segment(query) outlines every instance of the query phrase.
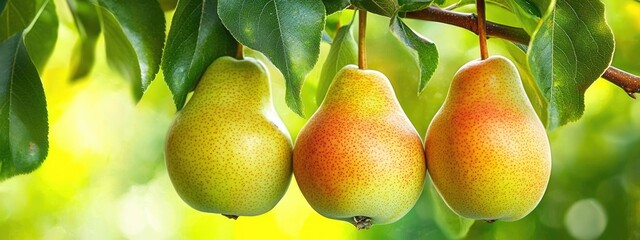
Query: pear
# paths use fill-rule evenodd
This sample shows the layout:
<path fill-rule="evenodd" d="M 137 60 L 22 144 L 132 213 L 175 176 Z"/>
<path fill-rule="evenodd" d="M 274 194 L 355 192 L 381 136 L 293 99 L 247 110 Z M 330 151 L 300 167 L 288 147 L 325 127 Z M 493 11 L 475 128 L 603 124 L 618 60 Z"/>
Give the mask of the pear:
<path fill-rule="evenodd" d="M 272 103 L 267 70 L 262 63 L 254 59 L 237 60 L 230 57 L 221 57 L 211 64 L 201 78 L 190 101 L 178 114 L 167 136 L 165 154 L 167 169 L 171 180 L 179 196 L 190 206 L 200 211 L 214 213 L 220 213 L 231 218 L 239 216 L 252 216 L 262 214 L 272 209 L 283 196 L 289 185 L 292 173 L 292 146 L 289 134 L 281 120 L 276 113 Z"/>
<path fill-rule="evenodd" d="M 452 210 L 463 217 L 491 222 L 496 220 L 513 221 L 523 218 L 535 208 L 543 196 L 549 180 L 551 167 L 551 158 L 549 142 L 543 125 L 537 116 L 526 95 L 518 73 L 513 63 L 505 57 L 493 56 L 483 60 L 474 60 L 464 65 L 455 75 L 444 103 L 433 119 L 427 131 L 425 143 L 428 170 L 433 183 L 441 196 Z"/>
<path fill-rule="evenodd" d="M 294 149 L 294 175 L 302 193 L 311 206 L 323 216 L 352 223 L 359 229 L 367 229 L 373 224 L 385 224 L 394 222 L 406 214 L 415 204 L 421 193 L 426 175 L 426 166 L 421 139 L 405 114 L 396 98 L 388 79 L 380 72 L 369 70 L 361 70 L 350 64 L 339 71 L 333 81 L 322 104 L 298 135 Z"/>

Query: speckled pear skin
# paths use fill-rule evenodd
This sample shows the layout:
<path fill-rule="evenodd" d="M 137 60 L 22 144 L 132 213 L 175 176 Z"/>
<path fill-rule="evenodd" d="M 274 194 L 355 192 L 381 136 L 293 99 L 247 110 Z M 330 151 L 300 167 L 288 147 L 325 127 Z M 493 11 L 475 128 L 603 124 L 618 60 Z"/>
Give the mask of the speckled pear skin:
<path fill-rule="evenodd" d="M 168 134 L 165 151 L 167 169 L 171 180 L 180 197 L 189 205 L 199 211 L 239 216 L 252 216 L 264 213 L 272 209 L 283 196 L 289 185 L 292 174 L 292 143 L 283 123 L 276 113 L 271 100 L 269 80 L 265 66 L 257 60 L 249 58 L 240 61 L 230 57 L 221 57 L 213 62 L 203 75 L 190 100 L 178 114 Z"/>
<path fill-rule="evenodd" d="M 455 75 L 445 102 L 432 121 L 428 129 L 425 142 L 427 163 L 430 176 L 434 185 L 449 207 L 457 214 L 470 219 L 513 221 L 521 219 L 527 215 L 537 206 L 545 191 L 549 180 L 551 167 L 551 156 L 549 142 L 544 128 L 527 97 L 516 69 L 511 61 L 501 56 L 493 56 L 483 60 L 474 60 L 464 65 Z"/>
<path fill-rule="evenodd" d="M 325 217 L 347 221 L 353 223 L 356 216 L 370 217 L 373 224 L 385 224 L 395 222 L 407 213 L 415 204 L 421 193 L 426 175 L 426 166 L 421 139 L 398 103 L 388 79 L 380 72 L 369 70 L 361 70 L 350 64 L 337 73 L 324 101 L 299 134 L 294 149 L 294 173 L 297 182 L 305 198 L 316 211 Z"/>

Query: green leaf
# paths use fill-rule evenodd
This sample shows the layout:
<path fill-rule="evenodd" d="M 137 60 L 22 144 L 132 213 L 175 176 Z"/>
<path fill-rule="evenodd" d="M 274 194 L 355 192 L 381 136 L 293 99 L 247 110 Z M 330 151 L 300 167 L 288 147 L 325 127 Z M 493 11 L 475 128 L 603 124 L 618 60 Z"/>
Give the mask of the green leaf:
<path fill-rule="evenodd" d="M 68 6 L 73 16 L 79 37 L 74 46 L 70 66 L 70 80 L 78 80 L 88 75 L 94 65 L 95 59 L 95 49 L 98 38 L 101 32 L 100 21 L 98 17 L 98 8 L 88 0 L 67 0 Z"/>
<path fill-rule="evenodd" d="M 466 237 L 471 227 L 475 222 L 473 219 L 469 219 L 461 217 L 452 211 L 446 204 L 440 196 L 436 189 L 431 184 L 431 191 L 430 193 L 432 201 L 434 204 L 434 215 L 435 221 L 437 225 L 440 229 L 448 238 L 453 239 L 460 239 Z"/>
<path fill-rule="evenodd" d="M 546 9 L 549 5 L 549 0 L 492 0 L 489 2 L 502 7 L 514 13 L 518 18 L 525 30 L 531 35 L 536 29 L 542 15 L 541 9 Z"/>
<path fill-rule="evenodd" d="M 351 3 L 358 8 L 377 14 L 389 17 L 392 17 L 396 15 L 400 12 L 404 12 L 417 11 L 428 7 L 433 1 L 431 0 L 351 0 Z"/>
<path fill-rule="evenodd" d="M 6 40 L 17 33 L 25 30 L 30 24 L 35 23 L 25 35 L 25 40 L 27 48 L 30 52 L 30 56 L 38 69 L 42 70 L 47 60 L 52 52 L 56 42 L 58 22 L 53 1 L 47 0 L 10 0 L 6 2 L 6 10 L 0 14 L 0 26 L 4 26 L 0 30 L 0 42 Z"/>
<path fill-rule="evenodd" d="M 326 16 L 324 31 L 327 36 L 331 39 L 335 38 L 337 33 L 338 28 L 342 27 L 344 25 L 350 24 L 353 20 L 357 13 L 357 11 L 350 9 L 345 10 L 341 11 Z M 325 41 L 331 44 L 332 41 Z M 325 36 L 322 37 L 325 38 Z"/>
<path fill-rule="evenodd" d="M 541 13 L 538 6 L 548 6 L 548 0 L 487 0 L 486 3 L 488 5 L 494 5 L 502 8 L 517 14 L 517 8 L 522 8 L 523 11 L 539 18 L 541 17 Z M 444 0 L 435 2 L 438 6 L 451 6 L 450 10 L 473 4 L 475 5 L 476 0 L 459 0 L 455 1 L 451 0 Z"/>
<path fill-rule="evenodd" d="M 141 64 L 138 60 L 135 50 L 115 18 L 112 14 L 102 7 L 99 7 L 98 14 L 101 21 L 101 28 L 103 29 L 107 61 L 110 67 L 114 68 L 121 76 L 124 79 L 131 82 L 132 95 L 135 100 L 140 100 L 144 90 L 142 86 L 141 69 Z"/>
<path fill-rule="evenodd" d="M 44 160 L 48 151 L 48 124 L 46 102 L 42 85 L 36 67 L 31 61 L 23 40 L 22 32 L 18 32 L 0 45 L 0 180 L 20 174 L 28 173 L 36 169 Z"/>
<path fill-rule="evenodd" d="M 202 74 L 214 60 L 222 56 L 232 56 L 236 53 L 237 43 L 221 22 L 216 11 L 218 0 L 181 0 L 174 15 L 168 37 L 162 63 L 162 68 L 166 82 L 173 95 L 174 101 L 178 111 L 184 106 L 188 93 L 194 89 Z"/>
<path fill-rule="evenodd" d="M 220 0 L 218 6 L 218 13 L 223 23 L 231 33 L 239 42 L 248 47 L 262 52 L 282 73 L 286 81 L 286 103 L 296 113 L 303 117 L 303 108 L 300 96 L 301 88 L 305 78 L 318 60 L 321 37 L 325 18 L 325 8 L 320 0 L 299 1 L 277 0 L 256 0 L 252 1 Z"/>
<path fill-rule="evenodd" d="M 351 0 L 352 5 L 353 5 L 359 9 L 363 9 L 370 12 L 384 16 L 391 17 L 397 14 L 398 10 L 400 9 L 400 5 L 398 4 L 397 0 Z"/>
<path fill-rule="evenodd" d="M 158 0 L 158 1 L 160 4 L 162 10 L 166 12 L 170 11 L 175 9 L 178 3 L 178 0 Z"/>
<path fill-rule="evenodd" d="M 487 0 L 487 4 L 495 5 L 511 12 L 515 14 L 518 18 L 525 30 L 531 35 L 534 30 L 535 30 L 542 15 L 540 9 L 546 9 L 547 6 L 549 6 L 549 0 Z M 454 4 L 453 9 L 472 4 L 475 4 L 475 0 L 461 0 Z"/>
<path fill-rule="evenodd" d="M 446 7 L 452 10 L 460 7 L 475 3 L 475 0 L 434 0 L 434 4 L 435 4 L 441 7 Z M 486 2 L 487 4 L 491 4 L 493 0 L 487 0 Z M 500 1 L 507 1 L 505 0 L 497 0 Z"/>
<path fill-rule="evenodd" d="M 122 0 L 99 0 L 99 3 L 102 8 L 100 12 L 105 39 L 107 57 L 108 63 L 119 71 L 125 78 L 133 82 L 133 88 L 134 96 L 137 100 L 142 96 L 142 92 L 148 87 L 159 71 L 161 58 L 165 37 L 165 18 L 159 4 L 156 0 L 138 0 L 134 1 Z"/>
<path fill-rule="evenodd" d="M 419 66 L 420 70 L 420 81 L 418 90 L 419 94 L 423 91 L 436 69 L 438 64 L 438 52 L 434 43 L 415 32 L 398 17 L 395 17 L 391 19 L 390 29 L 393 34 L 413 52 L 414 59 Z"/>
<path fill-rule="evenodd" d="M 549 103 L 548 129 L 552 129 L 578 119 L 582 116 L 584 109 L 584 94 L 587 88 L 604 72 L 611 62 L 614 48 L 613 33 L 605 21 L 604 6 L 599 0 L 559 0 L 554 4 L 552 4 L 532 38 L 530 47 L 528 51 L 528 62 L 533 75 Z"/>
<path fill-rule="evenodd" d="M 344 9 L 348 6 L 350 5 L 349 0 L 323 0 L 324 6 L 325 4 L 326 14 L 328 15 L 333 13 Z"/>
<path fill-rule="evenodd" d="M 398 0 L 399 5 L 400 7 L 397 12 L 407 12 L 418 11 L 426 8 L 430 6 L 433 1 L 431 0 Z"/>
<path fill-rule="evenodd" d="M 536 4 L 528 0 L 513 0 L 519 8 L 523 10 L 526 13 L 530 15 L 535 16 L 539 18 L 542 17 L 542 14 L 540 10 Z"/>
<path fill-rule="evenodd" d="M 54 49 L 57 38 L 58 28 L 58 20 L 53 0 L 46 0 L 43 4 L 42 12 L 37 16 L 37 19 L 34 24 L 25 35 L 24 39 L 30 58 L 40 72 L 43 72 L 46 63 Z"/>
<path fill-rule="evenodd" d="M 325 61 L 321 72 L 317 90 L 316 101 L 318 105 L 322 102 L 337 72 L 345 66 L 351 64 L 357 64 L 358 59 L 357 56 L 357 45 L 351 31 L 352 23 L 343 26 L 338 29 L 337 33 L 328 55 Z"/>
<path fill-rule="evenodd" d="M 0 0 L 0 13 L 2 13 L 7 2 L 7 0 Z"/>
<path fill-rule="evenodd" d="M 335 38 L 337 33 L 338 28 L 342 27 L 341 20 L 343 15 L 343 11 L 340 11 L 327 16 L 325 20 L 325 24 L 324 31 L 328 36 L 331 39 Z M 328 42 L 331 43 L 331 41 Z M 324 35 L 323 38 L 325 37 Z"/>
<path fill-rule="evenodd" d="M 6 11 L 3 11 L 0 15 L 0 26 L 2 26 L 0 29 L 0 43 L 8 39 L 13 36 L 17 33 L 23 31 L 32 21 L 35 17 L 38 11 L 42 5 L 39 1 L 25 0 L 10 0 L 6 2 Z"/>

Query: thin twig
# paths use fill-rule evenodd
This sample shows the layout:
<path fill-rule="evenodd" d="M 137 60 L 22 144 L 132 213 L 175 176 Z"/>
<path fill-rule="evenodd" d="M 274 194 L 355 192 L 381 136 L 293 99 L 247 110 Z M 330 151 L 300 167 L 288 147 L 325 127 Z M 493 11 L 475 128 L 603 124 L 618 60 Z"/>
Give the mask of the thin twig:
<path fill-rule="evenodd" d="M 479 40 L 481 55 L 481 59 L 483 60 L 488 58 L 488 52 L 486 40 L 487 40 L 486 33 L 486 27 L 485 23 L 486 19 L 485 14 L 485 1 L 483 0 L 476 0 L 476 6 L 478 17 L 477 23 Z"/>

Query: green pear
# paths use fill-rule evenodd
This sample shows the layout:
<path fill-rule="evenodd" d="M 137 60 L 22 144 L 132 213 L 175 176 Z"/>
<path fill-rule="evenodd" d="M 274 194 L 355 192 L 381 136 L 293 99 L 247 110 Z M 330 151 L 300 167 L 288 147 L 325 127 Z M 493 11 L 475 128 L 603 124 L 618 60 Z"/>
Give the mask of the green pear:
<path fill-rule="evenodd" d="M 444 200 L 453 211 L 466 218 L 485 220 L 491 222 L 496 220 L 513 221 L 523 218 L 537 206 L 545 191 L 550 177 L 551 163 L 550 145 L 543 125 L 536 114 L 526 95 L 518 73 L 513 63 L 504 57 L 494 56 L 484 60 L 475 60 L 466 64 L 455 74 L 447 97 L 428 128 L 425 143 L 428 170 L 433 183 Z"/>
<path fill-rule="evenodd" d="M 292 144 L 285 126 L 276 113 L 272 103 L 268 76 L 265 66 L 257 60 L 249 58 L 240 61 L 230 57 L 221 57 L 211 64 L 201 78 L 190 100 L 178 114 L 167 136 L 165 154 L 168 173 L 177 192 L 186 203 L 199 211 L 222 214 L 230 217 L 259 215 L 272 209 L 283 196 L 289 185 L 292 172 Z"/>
<path fill-rule="evenodd" d="M 350 222 L 359 229 L 368 228 L 373 224 L 385 224 L 394 222 L 401 218 L 414 206 L 422 191 L 426 172 L 426 164 L 421 140 L 417 132 L 403 111 L 395 96 L 389 80 L 380 72 L 369 70 L 361 70 L 351 64 L 338 72 L 329 88 L 326 97 L 319 108 L 302 129 L 297 138 L 294 150 L 294 174 L 301 191 L 308 202 L 317 212 L 326 217 Z"/>

